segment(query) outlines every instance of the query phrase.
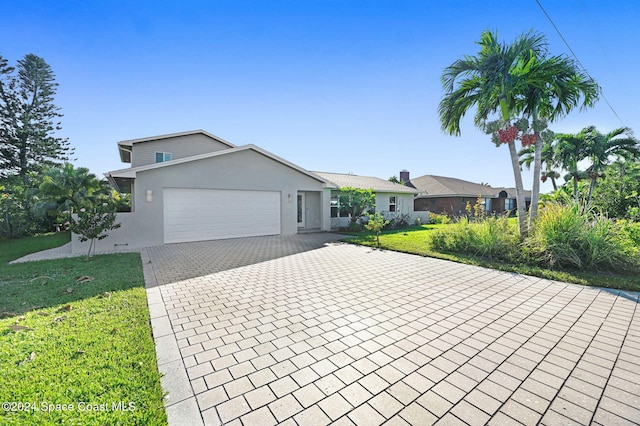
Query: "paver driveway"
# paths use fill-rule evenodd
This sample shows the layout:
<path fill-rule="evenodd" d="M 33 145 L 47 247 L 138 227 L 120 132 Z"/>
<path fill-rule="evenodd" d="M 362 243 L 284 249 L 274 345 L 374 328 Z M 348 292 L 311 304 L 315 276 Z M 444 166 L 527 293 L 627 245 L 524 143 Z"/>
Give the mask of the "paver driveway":
<path fill-rule="evenodd" d="M 160 370 L 165 374 L 163 385 L 168 390 L 167 411 L 171 425 L 204 424 L 268 425 L 273 424 L 486 424 L 639 424 L 640 420 L 640 319 L 637 294 L 593 289 L 438 260 L 339 243 L 333 234 L 311 234 L 288 237 L 265 237 L 202 243 L 168 245 L 142 251 Z"/>

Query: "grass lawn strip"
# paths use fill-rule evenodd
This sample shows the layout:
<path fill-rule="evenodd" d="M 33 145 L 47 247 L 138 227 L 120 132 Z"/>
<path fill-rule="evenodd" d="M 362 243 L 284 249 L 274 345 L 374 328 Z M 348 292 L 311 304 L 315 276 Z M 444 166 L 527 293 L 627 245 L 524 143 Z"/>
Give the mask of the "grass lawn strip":
<path fill-rule="evenodd" d="M 167 423 L 152 337 L 140 258 L 136 253 L 95 256 L 88 262 L 82 257 L 0 266 L 0 359 L 0 401 L 17 403 L 8 410 L 0 410 L 0 424 L 16 425 L 35 424 L 118 424 L 163 425 Z M 17 257 L 27 253 L 13 252 L 12 256 Z M 6 242 L 0 242 L 0 247 L 5 248 Z"/>
<path fill-rule="evenodd" d="M 431 250 L 430 245 L 430 233 L 435 229 L 449 225 L 423 225 L 418 227 L 402 230 L 387 231 L 380 234 L 380 248 L 395 251 L 447 260 L 505 271 L 540 277 L 552 280 L 567 282 L 590 286 L 602 287 L 632 291 L 640 291 L 640 277 L 635 274 L 629 274 L 624 271 L 617 273 L 590 271 L 551 270 L 524 264 L 511 264 L 474 256 L 449 253 L 442 253 Z M 361 233 L 352 238 L 345 239 L 346 242 L 368 246 L 376 247 L 375 236 Z"/>
<path fill-rule="evenodd" d="M 65 232 L 59 233 L 52 233 L 31 237 L 12 240 L 0 240 L 0 268 L 10 261 L 11 261 L 32 253 L 58 247 L 70 242 L 70 233 Z"/>

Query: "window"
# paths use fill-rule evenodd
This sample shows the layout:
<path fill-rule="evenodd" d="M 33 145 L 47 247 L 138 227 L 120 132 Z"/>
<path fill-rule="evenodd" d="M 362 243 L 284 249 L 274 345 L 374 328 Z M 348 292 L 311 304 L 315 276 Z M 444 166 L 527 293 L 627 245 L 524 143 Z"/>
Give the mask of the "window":
<path fill-rule="evenodd" d="M 394 196 L 390 196 L 389 199 L 389 212 L 396 212 L 396 197 Z"/>
<path fill-rule="evenodd" d="M 155 155 L 156 158 L 155 161 L 157 163 L 169 161 L 172 159 L 172 154 L 168 152 L 156 152 Z"/>
<path fill-rule="evenodd" d="M 339 198 L 338 196 L 332 196 L 330 204 L 331 208 L 331 218 L 344 217 L 349 217 L 349 214 L 347 210 L 340 205 Z"/>

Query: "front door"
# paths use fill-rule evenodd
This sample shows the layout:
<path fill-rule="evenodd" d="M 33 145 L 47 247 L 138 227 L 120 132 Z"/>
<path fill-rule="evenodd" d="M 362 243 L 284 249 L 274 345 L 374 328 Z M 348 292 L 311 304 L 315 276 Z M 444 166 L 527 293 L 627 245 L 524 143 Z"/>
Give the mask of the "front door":
<path fill-rule="evenodd" d="M 303 193 L 298 193 L 297 196 L 297 225 L 300 229 L 305 227 L 305 194 Z"/>

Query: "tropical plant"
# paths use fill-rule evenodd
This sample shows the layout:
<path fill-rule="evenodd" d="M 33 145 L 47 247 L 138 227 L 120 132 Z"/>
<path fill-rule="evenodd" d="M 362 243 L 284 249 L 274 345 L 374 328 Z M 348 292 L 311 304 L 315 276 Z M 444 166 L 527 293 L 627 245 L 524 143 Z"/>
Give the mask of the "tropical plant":
<path fill-rule="evenodd" d="M 445 69 L 442 76 L 442 81 L 445 92 L 438 109 L 443 130 L 452 135 L 460 135 L 460 121 L 469 109 L 476 106 L 475 125 L 487 130 L 488 118 L 497 113 L 500 125 L 491 129 L 500 143 L 506 143 L 509 149 L 515 182 L 520 235 L 525 236 L 527 229 L 526 225 L 524 191 L 518 155 L 514 143 L 516 139 L 521 139 L 524 145 L 534 144 L 534 194 L 532 206 L 538 202 L 541 155 L 541 133 L 546 127 L 546 120 L 554 120 L 566 114 L 583 99 L 583 106 L 589 106 L 597 99 L 598 87 L 591 79 L 578 72 L 574 63 L 564 56 L 548 57 L 547 43 L 543 35 L 531 32 L 522 35 L 509 45 L 497 41 L 497 34 L 486 31 L 481 34 L 478 56 L 466 56 Z M 524 133 L 529 127 L 533 130 L 533 134 Z"/>
<path fill-rule="evenodd" d="M 625 230 L 623 224 L 617 224 L 605 216 L 590 209 L 585 212 L 583 206 L 577 203 L 567 205 L 548 204 L 543 208 L 533 231 L 525 241 L 526 250 L 532 259 L 545 267 L 552 268 L 573 268 L 595 270 L 626 270 L 638 268 L 638 248 L 631 236 L 631 232 Z"/>
<path fill-rule="evenodd" d="M 591 202 L 594 207 L 606 213 L 610 217 L 621 218 L 625 218 L 633 220 L 640 220 L 640 176 L 640 161 L 634 161 L 618 160 L 606 168 L 603 176 L 599 181 L 598 185 L 594 188 L 593 195 Z"/>
<path fill-rule="evenodd" d="M 35 215 L 33 209 L 37 201 L 37 188 L 39 176 L 30 171 L 24 179 L 17 175 L 7 177 L 0 180 L 0 237 L 5 238 L 13 238 L 45 232 L 52 232 L 51 222 L 42 216 Z"/>
<path fill-rule="evenodd" d="M 434 230 L 431 234 L 431 247 L 437 251 L 469 254 L 476 256 L 513 261 L 519 261 L 519 241 L 517 228 L 509 222 L 507 217 L 486 217 L 475 221 L 463 218 L 457 223 L 450 225 L 445 228 Z"/>
<path fill-rule="evenodd" d="M 504 129 L 500 135 L 508 145 L 515 182 L 520 234 L 524 236 L 526 232 L 524 191 L 518 156 L 514 142 L 517 131 L 510 122 L 517 109 L 517 82 L 521 67 L 532 57 L 543 54 L 545 47 L 544 37 L 530 32 L 521 36 L 512 44 L 508 45 L 498 42 L 497 35 L 489 31 L 483 31 L 479 42 L 480 50 L 476 56 L 467 56 L 456 61 L 444 70 L 441 78 L 445 94 L 441 100 L 438 108 L 442 129 L 448 134 L 459 136 L 461 119 L 472 107 L 476 107 L 474 122 L 476 126 L 484 129 L 490 116 L 498 114 Z"/>
<path fill-rule="evenodd" d="M 564 177 L 565 182 L 573 181 L 573 192 L 574 200 L 577 204 L 579 198 L 578 183 L 587 177 L 586 172 L 579 169 L 579 162 L 586 158 L 586 149 L 585 136 L 582 132 L 577 134 L 557 134 L 556 155 L 563 168 L 567 173 Z"/>
<path fill-rule="evenodd" d="M 551 181 L 554 191 L 558 189 L 557 179 L 561 177 L 560 173 L 555 170 L 561 166 L 558 163 L 555 153 L 555 144 L 554 146 L 555 135 L 553 132 L 547 129 L 541 133 L 542 146 L 541 151 L 541 162 L 544 167 L 539 178 L 542 182 Z M 530 145 L 522 148 L 519 153 L 520 160 L 520 164 L 525 166 L 530 169 L 535 160 L 535 145 Z"/>
<path fill-rule="evenodd" d="M 38 197 L 39 201 L 36 205 L 37 213 L 51 217 L 58 217 L 62 211 L 69 210 L 77 211 L 81 208 L 90 208 L 94 206 L 111 200 L 113 191 L 106 181 L 101 181 L 85 167 L 74 168 L 69 162 L 60 167 L 50 167 L 44 170 L 42 177 L 42 181 L 39 186 Z"/>
<path fill-rule="evenodd" d="M 587 201 L 589 203 L 591 199 L 598 180 L 613 158 L 631 160 L 636 160 L 640 159 L 640 142 L 632 136 L 629 128 L 617 128 L 605 134 L 603 134 L 596 130 L 595 126 L 590 126 L 581 131 L 585 134 L 586 148 L 585 153 L 591 164 L 587 169 L 586 172 L 590 179 L 590 183 Z"/>
<path fill-rule="evenodd" d="M 590 181 L 586 202 L 590 203 L 598 180 L 614 158 L 632 160 L 640 159 L 640 146 L 638 140 L 632 136 L 629 128 L 618 128 L 606 134 L 602 134 L 593 126 L 588 126 L 576 134 L 560 134 L 556 136 L 558 140 L 556 150 L 557 157 L 562 166 L 568 173 L 564 179 L 573 181 L 574 198 L 577 202 L 579 196 L 578 187 L 578 182 L 582 180 Z M 587 159 L 591 164 L 584 170 L 579 169 L 579 163 Z"/>
<path fill-rule="evenodd" d="M 518 80 L 519 86 L 516 91 L 521 95 L 517 98 L 519 104 L 517 110 L 522 112 L 524 116 L 530 118 L 533 133 L 534 159 L 534 167 L 531 206 L 529 218 L 529 230 L 534 224 L 537 214 L 541 176 L 542 148 L 544 144 L 552 135 L 542 135 L 547 126 L 546 122 L 553 122 L 565 116 L 575 108 L 579 106 L 583 109 L 593 106 L 599 97 L 600 88 L 592 78 L 580 70 L 578 65 L 574 61 L 563 55 L 552 56 L 548 57 L 545 50 L 542 56 L 534 55 L 529 60 L 520 70 L 522 76 Z"/>

